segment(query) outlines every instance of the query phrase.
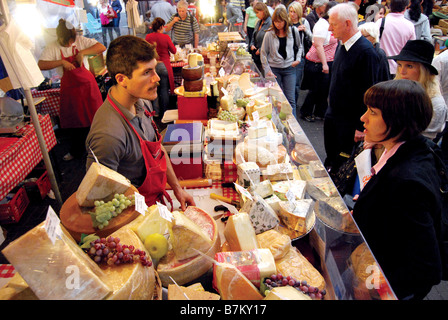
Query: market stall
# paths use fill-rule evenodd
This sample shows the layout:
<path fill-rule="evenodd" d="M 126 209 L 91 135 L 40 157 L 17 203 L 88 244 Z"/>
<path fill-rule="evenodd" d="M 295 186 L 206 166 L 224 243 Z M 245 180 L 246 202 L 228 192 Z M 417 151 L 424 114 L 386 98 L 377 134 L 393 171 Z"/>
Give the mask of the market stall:
<path fill-rule="evenodd" d="M 139 199 L 135 189 L 118 175 L 99 164 L 87 172 L 77 192 L 64 203 L 59 214 L 60 220 L 53 218 L 56 232 L 47 229 L 48 220 L 8 245 L 2 252 L 15 268 L 15 273 L 6 298 L 24 298 L 32 296 L 41 299 L 164 299 L 170 300 L 309 299 L 339 300 L 354 299 L 395 299 L 394 294 L 307 137 L 294 117 L 290 106 L 275 80 L 262 78 L 251 58 L 244 51 L 244 45 L 226 42 L 199 52 L 190 52 L 182 69 L 183 85 L 198 70 L 203 86 L 194 91 L 177 92 L 179 98 L 186 100 L 178 108 L 197 108 L 189 99 L 205 101 L 206 118 L 188 119 L 176 118 L 163 133 L 163 143 L 181 183 L 195 198 L 196 206 L 182 211 L 175 200 L 172 208 L 161 204 L 145 207 Z M 67 266 L 75 264 L 81 269 L 80 285 L 75 291 L 64 290 L 66 278 L 63 274 Z M 127 245 L 129 258 L 115 258 L 117 245 Z M 210 73 L 211 64 L 217 68 L 216 76 Z M 49 286 L 62 288 L 50 293 Z M 38 255 L 33 252 L 35 245 L 40 247 Z M 214 61 L 210 60 L 210 51 L 215 52 Z M 104 255 L 104 249 L 113 255 Z"/>

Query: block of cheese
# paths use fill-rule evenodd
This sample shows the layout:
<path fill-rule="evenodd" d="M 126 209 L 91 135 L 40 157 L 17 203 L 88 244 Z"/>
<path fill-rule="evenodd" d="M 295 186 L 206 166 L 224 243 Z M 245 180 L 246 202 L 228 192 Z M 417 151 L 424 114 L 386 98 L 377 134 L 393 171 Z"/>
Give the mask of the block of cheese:
<path fill-rule="evenodd" d="M 244 92 L 248 91 L 254 88 L 255 86 L 255 84 L 251 82 L 250 78 L 250 74 L 245 72 L 240 75 L 238 82 L 239 85 Z"/>
<path fill-rule="evenodd" d="M 259 105 L 255 105 L 254 110 L 254 111 L 258 112 L 260 118 L 265 117 L 272 115 L 272 104 L 270 103 L 264 103 L 266 104 Z M 251 116 L 251 120 L 253 120 L 252 114 Z"/>
<path fill-rule="evenodd" d="M 106 298 L 113 290 L 102 280 L 104 274 L 97 264 L 84 253 L 61 224 L 61 238 L 56 238 L 53 245 L 46 231 L 44 221 L 8 245 L 2 252 L 6 258 L 23 278 L 40 300 L 98 300 Z"/>
<path fill-rule="evenodd" d="M 188 206 L 184 213 L 185 217 L 186 216 L 202 229 L 212 240 L 212 246 L 205 254 L 205 256 L 198 254 L 194 257 L 188 259 L 180 260 L 176 257 L 173 250 L 169 250 L 167 254 L 160 260 L 157 266 L 157 271 L 162 283 L 165 288 L 168 284 L 172 283 L 171 276 L 178 285 L 183 285 L 193 281 L 204 274 L 213 267 L 213 259 L 216 253 L 220 250 L 221 244 L 217 225 L 212 216 L 200 208 L 193 206 Z"/>
<path fill-rule="evenodd" d="M 228 263 L 220 263 L 214 271 L 214 282 L 216 285 L 216 289 L 220 294 L 222 300 L 262 300 L 263 298 L 256 286 L 244 276 L 240 270 L 233 265 Z"/>
<path fill-rule="evenodd" d="M 239 184 L 245 188 L 258 185 L 260 182 L 260 176 L 261 174 L 259 166 L 254 162 L 244 162 L 237 165 L 237 169 L 238 179 Z"/>
<path fill-rule="evenodd" d="M 274 190 L 272 184 L 270 180 L 264 180 L 256 185 L 252 188 L 254 193 L 258 194 L 260 197 L 265 198 L 266 198 L 274 194 Z"/>
<path fill-rule="evenodd" d="M 240 211 L 248 213 L 256 234 L 263 232 L 276 227 L 279 223 L 279 218 L 277 214 L 267 202 L 259 195 L 255 194 L 253 197 L 253 201 L 250 200 L 246 201 Z"/>
<path fill-rule="evenodd" d="M 168 284 L 168 300 L 220 300 L 220 295 L 202 290 L 197 290 L 189 286 L 189 287 L 180 286 L 173 284 Z"/>
<path fill-rule="evenodd" d="M 254 285 L 258 288 L 260 288 L 261 283 L 265 278 L 269 277 L 273 274 L 276 274 L 276 270 L 275 261 L 271 252 L 267 249 L 255 249 L 257 250 L 243 251 L 238 251 L 220 252 L 216 254 L 215 259 L 218 263 L 214 265 L 214 277 L 218 269 L 219 270 L 220 263 L 228 263 L 234 266 L 241 271 L 244 276 Z M 214 288 L 219 288 L 219 286 L 216 282 L 215 276 L 213 282 Z"/>
<path fill-rule="evenodd" d="M 301 281 L 305 280 L 311 286 L 316 287 L 320 290 L 325 289 L 325 281 L 323 277 L 315 267 L 294 247 L 292 247 L 285 256 L 280 259 L 276 260 L 277 271 L 285 277 L 290 276 L 295 279 Z"/>
<path fill-rule="evenodd" d="M 267 149 L 263 147 L 246 143 L 240 143 L 235 151 L 235 153 L 240 152 L 245 162 L 255 162 L 261 168 L 266 168 L 268 165 L 277 163 L 277 159 L 273 153 Z"/>
<path fill-rule="evenodd" d="M 203 65 L 203 57 L 201 54 L 197 53 L 189 53 L 187 57 L 188 66 L 191 68 L 192 68 Z"/>
<path fill-rule="evenodd" d="M 327 177 L 327 171 L 321 161 L 318 160 L 314 160 L 309 162 L 309 169 L 311 173 L 314 178 Z"/>
<path fill-rule="evenodd" d="M 268 134 L 268 128 L 265 122 L 260 122 L 256 125 L 250 126 L 248 129 L 248 135 L 249 139 L 254 139 L 267 136 Z"/>
<path fill-rule="evenodd" d="M 276 230 L 273 229 L 266 231 L 257 235 L 257 239 L 259 248 L 264 248 L 270 250 L 275 260 L 279 259 L 286 255 L 290 249 L 291 245 L 291 238 L 287 235 L 283 234 Z"/>
<path fill-rule="evenodd" d="M 316 161 L 320 160 L 317 154 L 311 145 L 310 145 L 306 143 L 296 143 L 293 150 L 291 154 L 294 160 L 300 164 L 307 164 L 311 161 Z"/>
<path fill-rule="evenodd" d="M 232 251 L 239 251 L 256 249 L 258 248 L 258 244 L 254 227 L 253 226 L 248 214 L 244 212 L 240 212 L 240 213 L 232 215 L 228 218 L 224 231 L 224 236 L 230 247 Z"/>
<path fill-rule="evenodd" d="M 130 181 L 122 175 L 115 171 L 103 165 L 93 161 L 87 172 L 80 184 L 76 193 L 76 198 L 80 206 L 85 206 L 89 207 L 94 206 L 94 201 L 99 200 L 103 200 L 114 195 L 116 193 L 120 194 L 125 192 L 131 185 Z"/>
<path fill-rule="evenodd" d="M 274 183 L 273 186 L 274 194 L 278 196 L 281 200 L 286 201 L 289 199 L 286 196 L 287 192 L 291 189 L 291 193 L 295 196 L 296 199 L 301 200 L 299 199 L 304 199 L 306 195 L 306 181 L 300 180 L 290 180 L 288 181 L 279 181 Z"/>
<path fill-rule="evenodd" d="M 161 216 L 157 205 L 153 205 L 146 210 L 145 215 L 140 215 L 133 221 L 126 226 L 137 234 L 142 242 L 144 242 L 147 236 L 151 234 L 158 233 L 164 235 L 169 233 L 170 222 L 166 219 Z"/>
<path fill-rule="evenodd" d="M 308 295 L 293 287 L 289 286 L 285 286 L 281 287 L 276 287 L 269 291 L 264 299 L 265 300 L 312 300 L 312 298 Z"/>
<path fill-rule="evenodd" d="M 37 296 L 34 293 L 18 272 L 15 272 L 14 276 L 10 279 L 8 283 L 0 289 L 0 300 L 38 300 Z"/>
<path fill-rule="evenodd" d="M 342 198 L 338 197 L 328 197 L 320 200 L 316 202 L 315 209 L 316 214 L 319 219 L 327 225 L 334 229 L 344 232 L 351 233 L 360 233 L 354 222 L 353 218 L 348 209 L 345 203 Z"/>
<path fill-rule="evenodd" d="M 277 214 L 277 216 L 280 209 L 280 205 L 279 204 L 282 200 L 276 195 L 274 194 L 264 199 L 265 201 Z"/>
<path fill-rule="evenodd" d="M 263 171 L 263 176 L 267 179 L 271 180 L 272 181 L 279 181 L 291 179 L 294 179 L 294 174 L 292 165 L 288 162 L 289 163 L 279 163 L 271 164 L 267 166 L 266 170 Z"/>
<path fill-rule="evenodd" d="M 313 179 L 312 175 L 311 174 L 309 164 L 305 164 L 307 165 L 299 165 L 298 169 L 301 179 L 307 181 Z"/>
<path fill-rule="evenodd" d="M 233 109 L 234 107 L 233 96 L 231 95 L 225 95 L 221 98 L 220 102 L 220 106 L 222 110 L 226 110 L 229 111 Z"/>
<path fill-rule="evenodd" d="M 100 278 L 112 288 L 112 294 L 107 297 L 108 300 L 153 300 L 155 291 L 156 279 L 154 266 L 143 266 L 139 261 L 131 264 L 123 264 L 110 266 L 102 263 L 101 268 L 105 275 Z M 137 249 L 145 251 L 147 257 L 150 257 L 139 237 L 129 228 L 125 226 L 111 234 L 112 237 L 118 237 L 123 245 L 133 246 Z"/>
<path fill-rule="evenodd" d="M 337 197 L 339 194 L 330 177 L 329 176 L 321 178 L 315 178 L 307 181 L 306 191 L 309 196 L 313 199 L 317 201 L 318 200 L 322 200 L 329 197 Z"/>
<path fill-rule="evenodd" d="M 212 238 L 194 222 L 181 212 L 177 211 L 172 211 L 173 219 L 170 232 L 170 241 L 177 259 L 182 260 L 196 256 L 199 254 L 196 250 L 205 253 L 212 247 Z"/>
<path fill-rule="evenodd" d="M 314 200 L 310 199 L 304 199 L 300 200 L 295 200 L 294 202 L 286 201 L 281 201 L 280 206 L 279 216 L 285 225 L 290 228 L 297 231 L 304 233 L 307 231 L 306 222 L 310 217 L 313 211 L 314 207 Z"/>

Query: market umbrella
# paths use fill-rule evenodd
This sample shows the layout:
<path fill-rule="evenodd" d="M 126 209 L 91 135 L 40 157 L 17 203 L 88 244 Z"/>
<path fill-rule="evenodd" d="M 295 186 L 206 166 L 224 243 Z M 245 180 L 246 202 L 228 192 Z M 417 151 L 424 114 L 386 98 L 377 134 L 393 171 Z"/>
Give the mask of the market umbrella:
<path fill-rule="evenodd" d="M 30 51 L 32 44 L 28 37 L 21 32 L 14 20 L 8 17 L 7 5 L 4 1 L 0 1 L 1 7 L 1 11 L 5 19 L 0 27 L 0 55 L 7 71 L 12 85 L 14 89 L 23 88 L 27 102 L 30 114 L 36 133 L 43 158 L 56 199 L 61 206 L 62 200 L 51 162 L 41 128 L 31 92 L 31 88 L 38 86 L 44 79 L 42 73 L 38 67 L 34 57 Z"/>

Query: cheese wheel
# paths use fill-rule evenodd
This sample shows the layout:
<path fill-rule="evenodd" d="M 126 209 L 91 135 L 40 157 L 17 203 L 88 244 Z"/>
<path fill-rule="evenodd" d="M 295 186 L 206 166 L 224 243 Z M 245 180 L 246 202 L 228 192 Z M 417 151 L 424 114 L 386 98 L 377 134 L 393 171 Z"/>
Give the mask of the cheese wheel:
<path fill-rule="evenodd" d="M 100 237 L 106 237 L 115 231 L 132 221 L 141 214 L 135 210 L 135 206 L 131 206 L 126 209 L 119 215 L 111 219 L 108 225 L 101 230 L 93 227 L 92 219 L 90 213 L 88 212 L 94 208 L 80 207 L 76 199 L 76 192 L 66 200 L 62 206 L 60 212 L 60 216 L 61 222 L 75 240 L 79 242 L 82 234 L 90 234 L 95 233 Z M 132 185 L 124 194 L 128 196 L 133 194 L 138 190 Z"/>
<path fill-rule="evenodd" d="M 186 92 L 195 92 L 202 91 L 204 86 L 204 83 L 201 76 L 201 78 L 198 80 L 194 80 L 188 81 L 190 80 L 184 80 L 184 88 Z"/>
<path fill-rule="evenodd" d="M 203 75 L 203 67 L 201 66 L 192 67 L 188 66 L 184 66 L 181 71 L 181 75 L 184 80 L 190 81 L 194 80 L 198 80 L 202 79 Z"/>
<path fill-rule="evenodd" d="M 196 279 L 212 268 L 213 264 L 212 260 L 217 252 L 219 252 L 221 245 L 217 225 L 213 217 L 203 210 L 197 207 L 189 206 L 184 213 L 187 217 L 195 223 L 205 232 L 209 235 L 212 241 L 212 247 L 204 254 L 210 258 L 208 258 L 198 253 L 198 255 L 189 259 L 179 260 L 176 257 L 173 250 L 168 251 L 167 255 L 160 260 L 157 267 L 157 271 L 164 287 L 168 287 L 168 284 L 173 283 L 170 278 L 171 276 L 178 285 L 183 285 Z"/>
<path fill-rule="evenodd" d="M 106 298 L 110 300 L 152 300 L 154 295 L 156 281 L 155 272 L 153 265 L 149 266 L 143 266 L 139 261 L 131 264 L 110 265 L 100 265 L 104 273 L 104 276 L 100 277 L 112 290 L 112 294 Z M 139 237 L 129 228 L 125 226 L 110 235 L 113 237 L 118 237 L 123 245 L 131 245 L 138 249 L 146 251 L 146 257 L 150 257 Z"/>
<path fill-rule="evenodd" d="M 295 161 L 301 164 L 307 164 L 311 161 L 320 160 L 315 151 L 310 145 L 302 143 L 296 143 L 292 154 Z"/>

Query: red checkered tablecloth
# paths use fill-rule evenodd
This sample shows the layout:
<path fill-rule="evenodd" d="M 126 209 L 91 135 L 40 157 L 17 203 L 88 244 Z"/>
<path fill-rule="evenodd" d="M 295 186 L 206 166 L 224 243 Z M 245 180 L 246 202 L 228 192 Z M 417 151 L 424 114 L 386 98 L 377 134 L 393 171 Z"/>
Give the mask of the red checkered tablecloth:
<path fill-rule="evenodd" d="M 31 91 L 33 98 L 45 97 L 45 100 L 36 106 L 36 111 L 41 114 L 48 114 L 52 117 L 59 117 L 60 111 L 60 88 L 52 88 L 54 89 L 43 90 L 41 91 L 34 89 Z"/>
<path fill-rule="evenodd" d="M 15 272 L 15 271 L 14 267 L 10 264 L 0 264 L 0 278 L 10 278 L 14 276 Z"/>
<path fill-rule="evenodd" d="M 17 132 L 22 137 L 12 144 L 11 144 L 0 152 L 0 200 L 4 198 L 14 187 L 26 177 L 43 158 L 35 130 L 33 124 L 28 124 Z M 48 151 L 52 149 L 57 143 L 52 124 L 49 115 L 38 115 L 40 123 Z"/>

